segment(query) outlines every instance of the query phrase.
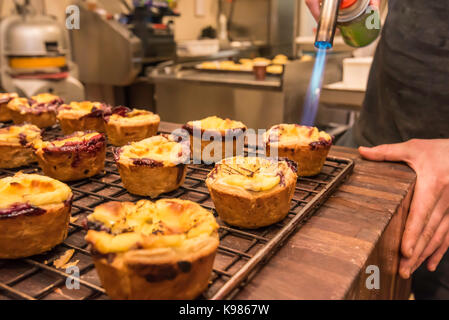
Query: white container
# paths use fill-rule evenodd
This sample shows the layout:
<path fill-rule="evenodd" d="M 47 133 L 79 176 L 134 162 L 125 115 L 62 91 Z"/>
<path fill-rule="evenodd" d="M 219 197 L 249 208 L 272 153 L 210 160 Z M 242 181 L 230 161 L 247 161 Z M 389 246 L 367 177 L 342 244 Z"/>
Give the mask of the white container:
<path fill-rule="evenodd" d="M 373 59 L 372 57 L 359 57 L 357 58 L 347 58 L 343 60 L 343 84 L 348 87 L 358 89 L 366 89 L 367 84 L 370 71 Z"/>
<path fill-rule="evenodd" d="M 191 40 L 179 42 L 177 46 L 177 55 L 180 57 L 188 57 L 207 56 L 215 54 L 219 52 L 219 43 L 218 39 L 207 39 L 203 40 Z"/>

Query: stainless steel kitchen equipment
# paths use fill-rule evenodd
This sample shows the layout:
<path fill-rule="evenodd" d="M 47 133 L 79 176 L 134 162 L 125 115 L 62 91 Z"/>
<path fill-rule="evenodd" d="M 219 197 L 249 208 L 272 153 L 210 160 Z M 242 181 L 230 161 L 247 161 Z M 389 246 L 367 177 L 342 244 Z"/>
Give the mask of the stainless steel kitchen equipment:
<path fill-rule="evenodd" d="M 17 5 L 17 13 L 4 18 L 0 23 L 0 79 L 2 90 L 10 92 L 16 92 L 23 96 L 30 97 L 39 93 L 50 92 L 60 96 L 66 100 L 84 100 L 84 87 L 77 79 L 77 67 L 71 60 L 70 46 L 66 30 L 57 22 L 56 18 L 38 13 L 30 4 L 28 0 L 22 5 Z"/>

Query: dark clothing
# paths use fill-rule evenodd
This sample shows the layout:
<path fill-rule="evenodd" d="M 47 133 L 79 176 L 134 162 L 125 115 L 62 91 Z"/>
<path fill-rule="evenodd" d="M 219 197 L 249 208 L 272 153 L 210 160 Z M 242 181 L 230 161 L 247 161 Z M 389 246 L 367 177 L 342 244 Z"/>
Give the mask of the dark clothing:
<path fill-rule="evenodd" d="M 359 120 L 354 127 L 354 135 L 358 145 L 369 146 L 406 141 L 413 138 L 449 138 L 449 1 L 433 0 L 389 0 L 389 12 L 374 59 L 363 109 Z"/>
<path fill-rule="evenodd" d="M 388 15 L 374 59 L 369 79 L 364 105 L 359 119 L 353 128 L 340 139 L 339 144 L 351 147 L 364 146 L 371 146 L 401 142 L 416 138 L 426 139 L 449 138 L 449 1 L 433 0 L 390 0 Z M 436 272 L 428 272 L 425 263 L 414 273 L 412 286 L 416 299 L 449 299 L 449 253 L 446 253 Z"/>

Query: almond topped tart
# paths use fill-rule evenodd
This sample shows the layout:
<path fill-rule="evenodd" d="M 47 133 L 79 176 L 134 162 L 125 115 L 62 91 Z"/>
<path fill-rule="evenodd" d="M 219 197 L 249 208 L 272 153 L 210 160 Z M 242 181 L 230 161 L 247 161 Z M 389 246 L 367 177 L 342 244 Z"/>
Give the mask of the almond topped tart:
<path fill-rule="evenodd" d="M 217 164 L 207 177 L 206 183 L 217 212 L 221 219 L 230 225 L 243 228 L 254 229 L 271 225 L 284 219 L 290 210 L 290 204 L 294 193 L 297 180 L 296 164 L 289 160 L 278 160 L 256 157 L 237 157 L 226 159 Z"/>
<path fill-rule="evenodd" d="M 40 175 L 19 173 L 14 176 L 0 179 L 0 259 L 13 259 L 27 257 L 48 251 L 65 240 L 67 236 L 72 200 L 72 193 L 70 188 L 62 182 Z"/>
<path fill-rule="evenodd" d="M 36 126 L 28 124 L 16 125 L 3 128 L 0 129 L 0 168 L 18 168 L 36 162 L 36 159 L 33 150 L 28 146 L 31 144 L 41 140 L 41 130 Z"/>
<path fill-rule="evenodd" d="M 24 98 L 15 98 L 10 101 L 7 106 L 12 119 L 15 124 L 30 123 L 42 128 L 52 127 L 56 122 L 56 115 L 58 107 L 63 104 L 63 100 L 60 97 L 47 93 L 34 96 L 30 99 Z"/>
<path fill-rule="evenodd" d="M 191 201 L 176 199 L 163 199 L 156 202 L 142 200 L 136 203 L 124 202 L 111 202 L 97 206 L 87 220 L 88 233 L 85 240 L 90 244 L 96 270 L 107 293 L 112 299 L 145 300 L 195 299 L 207 288 L 219 242 L 218 233 L 218 225 L 212 213 Z"/>
<path fill-rule="evenodd" d="M 74 181 L 94 176 L 101 172 L 104 168 L 106 153 L 106 140 L 105 135 L 97 132 L 75 132 L 74 134 L 51 141 L 40 141 L 33 144 L 39 165 L 45 174 L 61 181 Z"/>
<path fill-rule="evenodd" d="M 320 173 L 322 169 L 333 142 L 333 138 L 329 134 L 314 127 L 302 126 L 295 124 L 282 124 L 273 127 L 264 134 L 264 141 L 266 148 L 267 155 L 273 157 L 277 154 L 280 157 L 284 157 L 296 162 L 298 166 L 298 175 L 306 177 L 309 176 L 314 176 Z"/>
<path fill-rule="evenodd" d="M 11 100 L 19 97 L 17 93 L 0 93 L 0 121 L 3 122 L 12 121 L 12 118 L 9 111 L 7 107 L 7 105 Z"/>
<path fill-rule="evenodd" d="M 105 103 L 85 101 L 83 102 L 71 102 L 69 105 L 65 104 L 59 108 L 57 118 L 64 134 L 70 134 L 79 131 L 87 131 L 91 130 L 103 133 L 105 132 L 104 116 L 110 115 L 111 111 L 111 107 Z"/>
<path fill-rule="evenodd" d="M 228 119 L 223 119 L 213 116 L 197 121 L 191 121 L 182 127 L 190 133 L 190 143 L 192 155 L 194 160 L 201 161 L 209 164 L 219 162 L 220 160 L 238 155 L 242 155 L 244 143 L 244 135 L 247 129 L 247 127 L 241 122 Z"/>
<path fill-rule="evenodd" d="M 110 143 L 116 146 L 122 146 L 132 142 L 140 141 L 153 136 L 157 134 L 160 121 L 160 117 L 152 112 L 146 110 L 134 109 L 132 110 L 125 107 L 117 107 L 112 110 L 112 114 L 105 116 L 105 127 L 108 139 Z"/>
<path fill-rule="evenodd" d="M 184 183 L 190 154 L 189 146 L 185 143 L 177 142 L 175 138 L 170 135 L 159 135 L 115 149 L 115 159 L 124 187 L 131 193 L 138 195 L 154 198 L 164 193 L 170 192 L 177 189 Z"/>

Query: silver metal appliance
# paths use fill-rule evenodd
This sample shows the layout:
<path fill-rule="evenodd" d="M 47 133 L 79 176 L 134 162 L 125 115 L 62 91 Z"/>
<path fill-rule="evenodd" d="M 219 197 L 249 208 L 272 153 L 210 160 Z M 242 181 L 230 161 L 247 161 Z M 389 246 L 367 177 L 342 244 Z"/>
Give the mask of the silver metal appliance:
<path fill-rule="evenodd" d="M 71 55 L 67 32 L 53 17 L 37 13 L 27 0 L 21 5 L 16 5 L 17 13 L 4 18 L 0 23 L 0 79 L 2 90 L 9 92 L 16 92 L 25 97 L 30 97 L 39 93 L 48 92 L 58 95 L 67 101 L 84 100 L 84 86 L 76 79 L 77 67 L 71 60 Z"/>

